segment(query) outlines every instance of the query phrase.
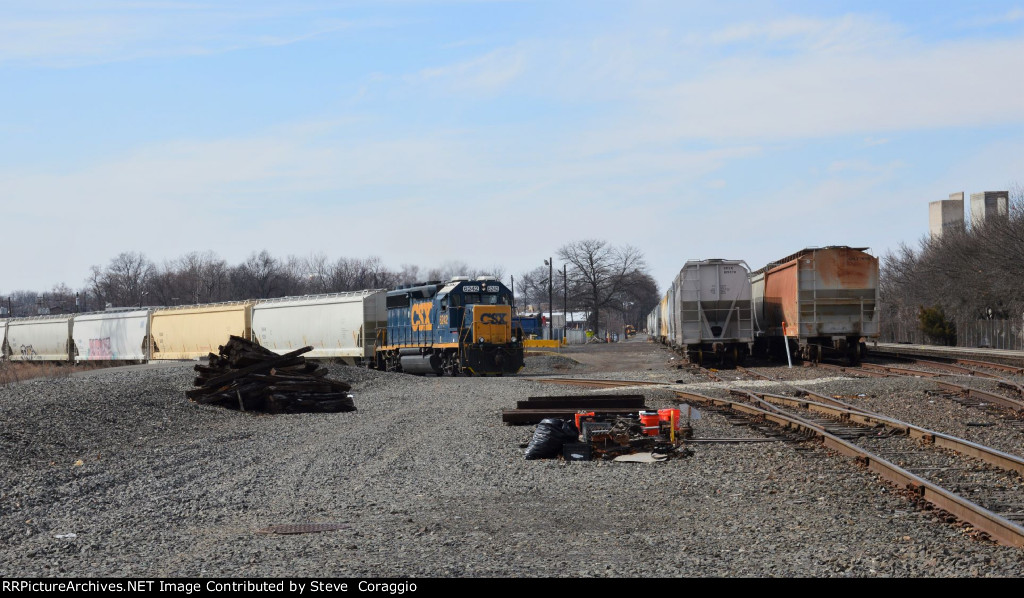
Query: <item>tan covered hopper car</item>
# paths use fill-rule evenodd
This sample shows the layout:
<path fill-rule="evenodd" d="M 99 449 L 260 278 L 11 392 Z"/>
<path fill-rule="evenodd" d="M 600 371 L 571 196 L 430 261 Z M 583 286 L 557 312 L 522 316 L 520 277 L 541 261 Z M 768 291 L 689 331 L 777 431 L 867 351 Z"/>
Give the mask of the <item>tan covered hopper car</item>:
<path fill-rule="evenodd" d="M 252 301 L 225 303 L 157 309 L 151 314 L 151 346 L 150 359 L 157 360 L 193 359 L 217 352 L 219 346 L 226 344 L 232 334 L 247 339 L 251 338 L 251 321 Z"/>

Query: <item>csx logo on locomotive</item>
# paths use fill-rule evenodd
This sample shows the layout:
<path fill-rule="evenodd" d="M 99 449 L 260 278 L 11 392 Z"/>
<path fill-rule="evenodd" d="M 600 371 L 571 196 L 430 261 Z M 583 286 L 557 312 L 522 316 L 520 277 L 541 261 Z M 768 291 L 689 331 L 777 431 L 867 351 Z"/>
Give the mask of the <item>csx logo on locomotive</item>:
<path fill-rule="evenodd" d="M 411 306 L 411 326 L 414 331 L 428 331 L 432 330 L 432 323 L 430 319 L 430 315 L 433 303 L 425 302 L 417 304 Z"/>
<path fill-rule="evenodd" d="M 505 325 L 507 313 L 485 313 L 480 315 L 480 323 L 488 325 Z"/>

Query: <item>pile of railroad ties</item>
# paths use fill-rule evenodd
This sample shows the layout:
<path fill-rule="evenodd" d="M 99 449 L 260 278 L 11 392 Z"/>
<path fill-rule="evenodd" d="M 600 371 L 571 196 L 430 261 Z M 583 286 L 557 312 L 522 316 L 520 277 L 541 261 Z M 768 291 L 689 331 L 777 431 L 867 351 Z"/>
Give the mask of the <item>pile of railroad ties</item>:
<path fill-rule="evenodd" d="M 327 378 L 328 370 L 313 362 L 307 362 L 301 355 L 314 349 L 309 346 L 280 355 L 238 336 L 231 336 L 227 344 L 219 347 L 219 355 L 209 353 L 209 365 L 194 365 L 197 376 L 193 382 L 198 388 L 186 392 L 186 396 L 197 403 L 214 404 L 233 409 L 271 413 L 332 412 L 355 411 L 355 407 L 348 383 Z"/>
<path fill-rule="evenodd" d="M 652 410 L 645 406 L 643 395 L 590 396 L 576 396 L 532 397 L 517 403 L 517 409 L 503 411 L 503 421 L 514 424 L 538 423 L 532 441 L 526 446 L 525 458 L 529 460 L 561 457 L 567 461 L 613 460 L 618 461 L 655 462 L 691 454 L 683 442 L 693 434 L 688 421 L 682 420 L 679 408 Z"/>

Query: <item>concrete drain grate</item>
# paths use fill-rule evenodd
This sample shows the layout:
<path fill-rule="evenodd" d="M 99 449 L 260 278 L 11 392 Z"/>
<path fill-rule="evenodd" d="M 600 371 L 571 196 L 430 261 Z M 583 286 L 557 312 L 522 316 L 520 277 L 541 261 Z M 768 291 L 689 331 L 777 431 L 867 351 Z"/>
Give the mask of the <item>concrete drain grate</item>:
<path fill-rule="evenodd" d="M 268 534 L 297 534 L 314 533 L 344 529 L 349 528 L 350 524 L 338 523 L 307 523 L 303 524 L 283 524 L 270 526 L 259 530 L 255 533 Z"/>

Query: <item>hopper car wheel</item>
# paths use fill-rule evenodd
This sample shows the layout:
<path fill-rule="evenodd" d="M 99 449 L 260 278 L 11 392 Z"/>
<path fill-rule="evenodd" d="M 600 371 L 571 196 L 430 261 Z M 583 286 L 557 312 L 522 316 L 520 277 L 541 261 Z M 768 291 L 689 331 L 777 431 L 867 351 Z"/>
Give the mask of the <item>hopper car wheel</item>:
<path fill-rule="evenodd" d="M 860 344 L 851 344 L 847 351 L 847 359 L 850 366 L 857 366 L 860 362 Z"/>

